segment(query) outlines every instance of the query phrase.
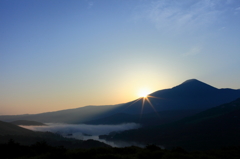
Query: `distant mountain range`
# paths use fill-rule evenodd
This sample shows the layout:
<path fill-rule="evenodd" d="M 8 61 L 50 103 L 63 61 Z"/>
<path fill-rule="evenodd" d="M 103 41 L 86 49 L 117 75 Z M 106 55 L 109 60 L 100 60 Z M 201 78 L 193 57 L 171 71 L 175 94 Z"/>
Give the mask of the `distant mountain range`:
<path fill-rule="evenodd" d="M 232 146 L 240 146 L 240 97 L 238 99 L 229 103 L 214 107 L 204 111 L 197 114 L 169 124 L 165 124 L 161 125 L 130 130 L 118 133 L 112 133 L 108 135 L 103 135 L 99 138 L 115 141 L 131 141 L 143 143 L 152 143 L 157 144 L 170 148 L 180 146 L 186 149 L 191 150 L 211 149 Z"/>
<path fill-rule="evenodd" d="M 150 103 L 146 100 L 144 98 L 140 98 L 133 101 L 127 103 L 109 106 L 90 106 L 82 107 L 74 109 L 63 110 L 54 112 L 50 112 L 38 114 L 26 115 L 10 115 L 0 116 L 0 120 L 11 122 L 17 120 L 31 120 L 45 123 L 49 122 L 62 123 L 81 123 L 104 124 L 110 123 L 115 124 L 127 122 L 136 122 L 148 125 L 152 123 L 152 120 L 157 117 L 156 124 L 165 123 L 175 121 L 179 119 L 216 106 L 233 101 L 240 97 L 240 90 L 228 89 L 218 89 L 195 79 L 191 79 L 186 81 L 179 85 L 169 89 L 160 90 L 153 93 L 149 95 L 149 99 Z M 163 118 L 165 113 L 169 113 Z M 156 117 L 157 111 L 159 115 Z"/>
<path fill-rule="evenodd" d="M 83 122 L 104 117 L 108 114 L 108 111 L 118 107 L 118 105 L 115 105 L 111 106 L 89 106 L 72 109 L 62 110 L 53 112 L 49 112 L 37 114 L 33 114 L 15 115 L 6 115 L 0 116 L 0 120 L 10 122 L 18 120 L 39 121 L 37 122 L 48 123 L 83 123 Z"/>

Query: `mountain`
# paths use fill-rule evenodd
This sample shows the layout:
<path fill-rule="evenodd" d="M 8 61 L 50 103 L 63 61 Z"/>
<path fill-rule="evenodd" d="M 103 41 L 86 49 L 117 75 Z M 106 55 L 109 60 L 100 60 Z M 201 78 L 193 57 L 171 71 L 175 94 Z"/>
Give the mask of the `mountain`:
<path fill-rule="evenodd" d="M 106 135 L 101 137 L 109 140 L 118 141 L 118 140 L 125 141 L 131 141 L 145 143 L 153 143 L 165 146 L 166 148 L 170 148 L 180 146 L 186 149 L 191 150 L 209 149 L 226 147 L 229 146 L 240 146 L 240 124 L 240 97 L 238 99 L 229 103 L 225 104 L 209 109 L 197 114 L 172 123 L 163 125 L 150 127 L 146 128 L 142 128 L 134 130 L 125 131 L 121 133 L 114 133 L 114 135 Z"/>
<path fill-rule="evenodd" d="M 240 97 L 240 90 L 228 89 L 218 89 L 200 81 L 195 79 L 191 79 L 186 81 L 179 85 L 169 89 L 160 90 L 153 93 L 148 96 L 149 101 L 144 98 L 140 98 L 130 102 L 116 105 L 106 106 L 90 106 L 82 107 L 74 109 L 63 110 L 54 112 L 50 112 L 38 114 L 25 115 L 5 116 L 0 116 L 0 120 L 6 121 L 10 122 L 16 120 L 31 120 L 45 123 L 49 122 L 74 123 L 84 123 L 96 120 L 106 121 L 107 118 L 116 114 L 141 115 L 152 113 L 168 111 L 200 111 L 208 109 L 218 105 L 230 102 Z M 119 120 L 118 124 L 119 123 L 123 123 L 125 119 L 126 115 L 122 117 L 122 121 L 118 119 L 113 120 Z M 134 122 L 136 117 L 130 117 L 129 122 Z"/>
<path fill-rule="evenodd" d="M 154 110 L 158 111 L 173 110 L 203 110 L 222 104 L 230 102 L 240 97 L 240 90 L 226 89 L 218 89 L 202 82 L 195 79 L 191 79 L 186 81 L 179 85 L 170 89 L 166 89 L 155 92 L 149 95 L 149 100 L 151 101 L 152 107 L 148 102 L 146 101 L 142 111 L 142 100 L 137 101 L 139 102 L 134 103 L 135 101 L 126 104 L 121 106 L 124 110 L 123 112 L 127 113 L 138 114 L 142 112 L 145 113 L 154 112 Z M 153 110 L 152 106 L 155 106 Z"/>
<path fill-rule="evenodd" d="M 10 123 L 17 125 L 34 126 L 46 126 L 46 124 L 39 122 L 35 121 L 21 120 L 16 120 L 18 121 L 13 121 Z"/>

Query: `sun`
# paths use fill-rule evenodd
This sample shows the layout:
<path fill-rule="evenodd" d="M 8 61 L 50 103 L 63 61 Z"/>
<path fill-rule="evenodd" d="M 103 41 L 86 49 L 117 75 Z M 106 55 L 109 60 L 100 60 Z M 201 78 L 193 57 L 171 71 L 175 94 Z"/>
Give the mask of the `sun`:
<path fill-rule="evenodd" d="M 139 90 L 138 95 L 140 97 L 145 98 L 151 93 L 149 89 L 145 88 L 143 88 Z"/>

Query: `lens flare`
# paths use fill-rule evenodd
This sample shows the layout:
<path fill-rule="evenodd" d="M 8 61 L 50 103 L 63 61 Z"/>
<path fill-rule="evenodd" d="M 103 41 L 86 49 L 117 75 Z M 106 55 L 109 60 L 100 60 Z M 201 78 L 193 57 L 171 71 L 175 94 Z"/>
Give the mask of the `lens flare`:
<path fill-rule="evenodd" d="M 126 106 L 122 111 L 124 111 L 128 109 L 130 107 L 136 105 L 134 104 L 139 104 L 139 101 L 141 101 L 140 114 L 140 121 L 142 117 L 142 114 L 144 114 L 144 107 L 146 106 L 150 106 L 156 114 L 158 117 L 159 115 L 156 108 L 154 106 L 152 102 L 151 103 L 151 98 L 159 99 L 160 100 L 164 100 L 164 98 L 158 97 L 153 96 L 152 94 L 150 95 L 151 92 L 147 89 L 142 89 L 138 92 L 139 98 L 134 101 L 133 101 L 127 105 Z"/>
<path fill-rule="evenodd" d="M 151 93 L 149 89 L 144 88 L 140 90 L 139 89 L 138 96 L 140 97 L 144 97 L 145 98 Z"/>

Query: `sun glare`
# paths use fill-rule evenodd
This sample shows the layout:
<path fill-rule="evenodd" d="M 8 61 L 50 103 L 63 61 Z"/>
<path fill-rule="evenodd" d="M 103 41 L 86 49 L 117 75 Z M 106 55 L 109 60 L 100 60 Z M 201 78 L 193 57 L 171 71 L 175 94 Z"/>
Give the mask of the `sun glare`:
<path fill-rule="evenodd" d="M 145 98 L 152 92 L 149 92 L 151 91 L 145 88 L 140 90 L 139 89 L 138 96 L 141 97 Z"/>

